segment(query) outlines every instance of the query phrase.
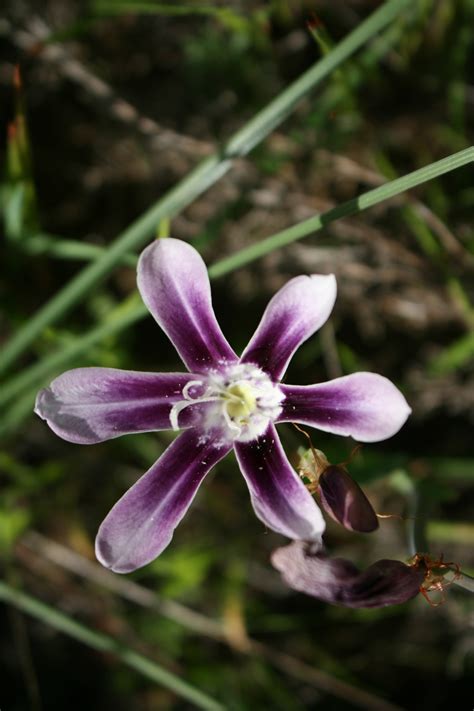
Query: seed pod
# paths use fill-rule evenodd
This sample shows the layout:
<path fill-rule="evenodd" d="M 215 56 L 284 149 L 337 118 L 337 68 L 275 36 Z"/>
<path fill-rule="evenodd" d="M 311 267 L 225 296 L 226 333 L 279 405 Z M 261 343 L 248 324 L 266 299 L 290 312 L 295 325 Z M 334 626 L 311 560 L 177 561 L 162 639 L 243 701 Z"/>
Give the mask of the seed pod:
<path fill-rule="evenodd" d="M 321 474 L 319 478 L 319 490 L 321 503 L 329 515 L 336 521 L 349 530 L 366 533 L 376 530 L 379 524 L 376 514 L 371 504 L 359 485 L 353 480 L 342 465 L 329 465 Z"/>

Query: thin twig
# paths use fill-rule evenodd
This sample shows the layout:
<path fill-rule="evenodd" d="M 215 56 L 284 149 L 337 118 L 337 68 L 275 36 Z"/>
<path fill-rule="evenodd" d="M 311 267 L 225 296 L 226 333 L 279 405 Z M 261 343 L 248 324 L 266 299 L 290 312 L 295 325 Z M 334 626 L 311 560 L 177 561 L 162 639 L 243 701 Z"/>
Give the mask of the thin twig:
<path fill-rule="evenodd" d="M 225 635 L 221 624 L 174 601 L 158 597 L 155 593 L 126 578 L 114 574 L 82 556 L 74 551 L 51 540 L 35 532 L 29 532 L 21 541 L 22 545 L 68 571 L 108 589 L 126 599 L 142 607 L 151 609 L 197 633 L 218 640 L 224 639 Z"/>

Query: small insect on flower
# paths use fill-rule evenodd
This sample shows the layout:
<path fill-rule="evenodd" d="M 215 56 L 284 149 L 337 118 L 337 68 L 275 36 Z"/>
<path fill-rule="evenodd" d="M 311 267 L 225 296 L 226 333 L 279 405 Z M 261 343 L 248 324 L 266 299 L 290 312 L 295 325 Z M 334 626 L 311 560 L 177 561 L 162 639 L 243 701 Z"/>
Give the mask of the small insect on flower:
<path fill-rule="evenodd" d="M 445 589 L 458 579 L 461 575 L 461 570 L 459 564 L 452 562 L 444 562 L 443 553 L 438 559 L 434 558 L 427 554 L 423 554 L 417 553 L 412 559 L 410 564 L 413 568 L 424 571 L 424 579 L 418 590 L 432 607 L 438 607 L 446 601 L 445 593 Z M 434 593 L 435 599 L 432 598 Z"/>
<path fill-rule="evenodd" d="M 368 499 L 361 488 L 350 476 L 345 466 L 347 462 L 336 464 L 331 464 L 323 452 L 315 448 L 309 434 L 304 430 L 295 424 L 294 426 L 307 437 L 311 449 L 301 459 L 299 469 L 300 476 L 309 480 L 307 487 L 311 493 L 318 493 L 323 507 L 332 518 L 349 530 L 366 533 L 376 530 L 379 525 L 377 515 Z M 359 444 L 349 457 L 349 461 L 360 447 Z"/>

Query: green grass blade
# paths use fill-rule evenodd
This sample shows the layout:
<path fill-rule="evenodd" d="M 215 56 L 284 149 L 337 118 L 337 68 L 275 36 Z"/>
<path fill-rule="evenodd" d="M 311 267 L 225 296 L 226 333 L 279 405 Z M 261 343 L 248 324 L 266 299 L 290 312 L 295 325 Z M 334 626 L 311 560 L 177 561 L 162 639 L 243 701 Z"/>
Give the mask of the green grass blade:
<path fill-rule="evenodd" d="M 297 224 L 212 265 L 209 269 L 209 275 L 212 280 L 225 275 L 260 257 L 297 240 L 319 231 L 325 226 L 341 218 L 356 214 L 425 182 L 474 161 L 474 146 L 454 154 L 363 194 L 320 215 Z M 142 304 L 124 309 L 118 308 L 117 316 L 91 330 L 88 334 L 69 344 L 66 348 L 53 354 L 27 369 L 4 385 L 0 394 L 0 405 L 4 404 L 29 387 L 38 385 L 42 379 L 69 364 L 106 336 L 116 333 L 142 318 L 148 312 Z M 12 429 L 8 422 L 0 430 L 0 434 L 5 434 Z M 471 348 L 472 338 L 467 344 Z"/>
<path fill-rule="evenodd" d="M 31 367 L 24 370 L 17 376 L 5 384 L 0 391 L 0 406 L 10 401 L 27 388 L 35 385 L 40 382 L 56 369 L 61 368 L 65 362 L 72 362 L 94 345 L 106 338 L 123 330 L 147 315 L 148 312 L 144 304 L 139 304 L 126 310 L 115 318 L 109 319 L 105 322 L 92 329 L 84 336 L 76 339 L 62 349 L 43 359 Z"/>
<path fill-rule="evenodd" d="M 13 120 L 8 126 L 5 162 L 5 183 L 2 189 L 2 198 L 0 206 L 0 212 L 3 219 L 5 235 L 7 239 L 17 242 L 21 240 L 23 233 L 27 230 L 37 230 L 39 226 L 36 189 L 33 175 L 31 142 L 27 122 L 21 75 L 18 65 L 13 71 L 13 86 L 15 97 L 15 114 Z"/>
<path fill-rule="evenodd" d="M 306 72 L 287 89 L 275 98 L 266 108 L 261 111 L 228 142 L 225 151 L 227 155 L 236 156 L 245 155 L 289 115 L 301 98 L 309 93 L 314 86 L 318 84 L 338 67 L 356 51 L 376 35 L 399 15 L 411 2 L 406 0 L 391 0 L 383 5 L 315 64 L 315 66 Z"/>
<path fill-rule="evenodd" d="M 474 333 L 470 332 L 459 339 L 453 344 L 444 350 L 438 355 L 432 359 L 429 365 L 429 372 L 434 375 L 443 375 L 457 370 L 474 359 Z"/>
<path fill-rule="evenodd" d="M 287 89 L 279 95 L 233 136 L 221 150 L 203 161 L 185 178 L 122 233 L 101 257 L 86 267 L 32 317 L 28 321 L 4 347 L 0 355 L 0 373 L 5 371 L 28 347 L 45 328 L 63 316 L 89 293 L 90 289 L 106 277 L 121 260 L 124 254 L 142 247 L 153 235 L 160 220 L 171 217 L 182 210 L 227 172 L 232 164 L 232 159 L 246 154 L 288 116 L 297 104 L 319 83 L 344 61 L 391 22 L 410 4 L 412 0 L 389 0 L 336 46 L 334 50 L 320 60 Z"/>
<path fill-rule="evenodd" d="M 414 187 L 474 161 L 474 146 L 463 150 L 365 193 L 358 197 L 341 204 L 322 214 L 299 223 L 246 248 L 231 256 L 218 262 L 209 269 L 210 278 L 219 277 L 288 244 L 321 230 L 322 228 L 339 219 L 357 214 L 384 201 L 394 197 Z"/>
<path fill-rule="evenodd" d="M 140 0 L 96 0 L 92 6 L 92 10 L 93 14 L 102 15 L 117 15 L 129 13 L 144 14 L 157 14 L 173 16 L 184 16 L 197 14 L 215 16 L 223 16 L 234 13 L 231 9 L 217 7 L 210 5 L 188 4 L 169 4 L 152 2 L 148 2 Z"/>
<path fill-rule="evenodd" d="M 31 596 L 0 581 L 0 600 L 38 619 L 49 626 L 96 650 L 113 654 L 123 663 L 149 679 L 169 689 L 179 696 L 189 701 L 198 708 L 210 711 L 222 711 L 224 706 L 162 667 L 155 662 L 134 651 L 114 638 L 89 628 L 56 609 L 51 607 Z"/>
<path fill-rule="evenodd" d="M 34 233 L 34 234 L 26 236 L 20 247 L 28 254 L 33 256 L 46 254 L 59 259 L 76 261 L 74 260 L 90 262 L 97 259 L 105 254 L 106 248 L 92 243 L 69 239 L 65 239 L 42 233 Z M 119 263 L 128 266 L 135 267 L 137 262 L 137 258 L 134 254 L 124 253 Z"/>

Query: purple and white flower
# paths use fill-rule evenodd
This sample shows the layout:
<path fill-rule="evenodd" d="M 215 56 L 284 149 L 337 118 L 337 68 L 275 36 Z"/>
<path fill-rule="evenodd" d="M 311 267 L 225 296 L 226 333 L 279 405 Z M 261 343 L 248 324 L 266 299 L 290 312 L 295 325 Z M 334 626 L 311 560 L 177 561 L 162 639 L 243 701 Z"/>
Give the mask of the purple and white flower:
<path fill-rule="evenodd" d="M 334 275 L 299 276 L 289 281 L 271 300 L 255 333 L 239 359 L 221 332 L 212 308 L 210 286 L 205 264 L 196 250 L 184 241 L 168 238 L 154 242 L 143 251 L 138 264 L 138 288 L 148 309 L 173 343 L 189 372 L 158 374 L 102 368 L 80 368 L 64 373 L 38 394 L 35 410 L 60 437 L 75 443 L 92 444 L 129 433 L 169 429 L 184 430 L 158 460 L 114 506 L 98 530 L 96 556 L 106 566 L 117 572 L 129 572 L 148 563 L 164 550 L 208 471 L 234 448 L 256 515 L 270 528 L 290 538 L 319 542 L 325 526 L 320 510 L 284 454 L 274 424 L 281 422 L 296 422 L 370 443 L 395 435 L 411 412 L 402 394 L 388 379 L 376 374 L 362 372 L 311 386 L 291 386 L 280 382 L 295 350 L 327 321 L 337 295 Z"/>

